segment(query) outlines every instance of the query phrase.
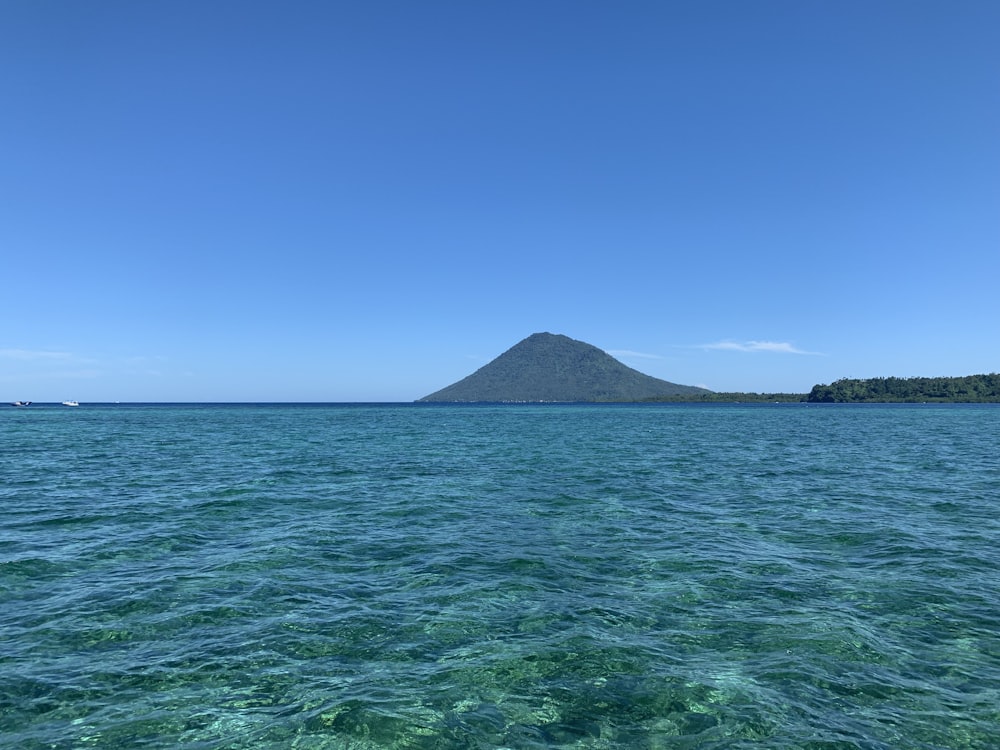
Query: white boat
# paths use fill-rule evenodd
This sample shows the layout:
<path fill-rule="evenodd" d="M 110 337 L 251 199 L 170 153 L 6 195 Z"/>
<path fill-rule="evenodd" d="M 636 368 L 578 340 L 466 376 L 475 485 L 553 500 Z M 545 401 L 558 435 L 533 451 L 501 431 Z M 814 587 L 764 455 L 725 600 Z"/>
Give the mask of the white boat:
<path fill-rule="evenodd" d="M 19 407 L 25 407 L 31 405 L 32 401 L 16 401 L 12 403 L 12 406 Z"/>
<path fill-rule="evenodd" d="M 72 407 L 77 407 L 79 406 L 79 402 L 75 401 L 64 401 L 63 400 L 62 405 Z"/>

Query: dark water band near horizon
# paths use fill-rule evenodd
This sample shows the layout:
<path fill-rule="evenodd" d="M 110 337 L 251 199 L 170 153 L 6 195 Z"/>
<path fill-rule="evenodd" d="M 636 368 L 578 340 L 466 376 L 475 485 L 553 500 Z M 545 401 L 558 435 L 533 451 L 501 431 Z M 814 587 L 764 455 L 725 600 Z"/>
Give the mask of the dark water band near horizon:
<path fill-rule="evenodd" d="M 752 748 L 822 750 L 992 750 L 1000 744 L 1000 408 L 990 406 L 645 405 L 459 406 L 414 405 L 125 405 L 94 408 L 84 405 L 0 409 L 0 737 L 5 748 L 47 748 Z"/>

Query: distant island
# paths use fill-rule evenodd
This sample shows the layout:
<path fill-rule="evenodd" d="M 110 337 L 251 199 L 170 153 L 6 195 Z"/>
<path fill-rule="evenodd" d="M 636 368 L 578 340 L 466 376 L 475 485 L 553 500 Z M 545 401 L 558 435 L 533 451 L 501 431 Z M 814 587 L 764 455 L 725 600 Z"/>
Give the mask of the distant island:
<path fill-rule="evenodd" d="M 534 333 L 466 378 L 418 400 L 422 402 L 637 402 L 710 393 L 707 389 L 673 383 L 646 375 L 623 364 L 595 346 L 559 334 Z"/>
<path fill-rule="evenodd" d="M 815 385 L 809 393 L 768 393 L 716 392 L 696 386 L 681 385 L 649 376 L 625 365 L 597 347 L 559 334 L 534 333 L 469 376 L 418 400 L 427 403 L 470 403 L 485 402 L 528 403 L 551 402 L 598 403 L 658 403 L 669 402 L 692 403 L 935 403 L 1000 403 L 1000 374 L 972 375 L 963 377 L 840 379 L 828 385 Z"/>

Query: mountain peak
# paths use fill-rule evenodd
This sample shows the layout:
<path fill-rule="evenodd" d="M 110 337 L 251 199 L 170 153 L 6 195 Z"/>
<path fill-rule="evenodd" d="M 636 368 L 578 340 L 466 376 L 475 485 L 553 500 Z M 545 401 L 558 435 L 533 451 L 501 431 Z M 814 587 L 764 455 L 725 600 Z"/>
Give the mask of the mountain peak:
<path fill-rule="evenodd" d="M 675 384 L 646 375 L 623 364 L 597 347 L 561 334 L 542 332 L 530 335 L 480 369 L 460 381 L 420 399 L 421 402 L 636 402 L 658 397 L 708 392 L 700 388 Z"/>

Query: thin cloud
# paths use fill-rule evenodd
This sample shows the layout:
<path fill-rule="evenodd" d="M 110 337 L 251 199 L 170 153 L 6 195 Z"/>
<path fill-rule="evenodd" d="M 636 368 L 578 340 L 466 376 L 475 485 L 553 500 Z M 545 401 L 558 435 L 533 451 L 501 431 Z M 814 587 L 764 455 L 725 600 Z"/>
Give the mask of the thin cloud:
<path fill-rule="evenodd" d="M 746 352 L 751 353 L 761 352 L 804 355 L 818 355 L 822 353 L 808 351 L 800 349 L 788 342 L 752 341 L 743 342 L 725 341 L 702 345 L 704 349 L 728 351 Z"/>
<path fill-rule="evenodd" d="M 72 358 L 72 354 L 65 352 L 48 351 L 40 350 L 12 349 L 0 349 L 0 357 L 24 361 L 51 360 L 66 360 Z"/>
<path fill-rule="evenodd" d="M 646 353 L 629 350 L 607 350 L 606 353 L 615 357 L 631 357 L 651 359 L 664 359 L 659 355 Z"/>
<path fill-rule="evenodd" d="M 65 379 L 69 380 L 80 379 L 92 379 L 100 377 L 105 373 L 98 369 L 78 369 L 76 370 L 71 370 L 55 372 L 43 373 L 38 376 L 41 378 L 47 378 L 60 380 Z"/>

